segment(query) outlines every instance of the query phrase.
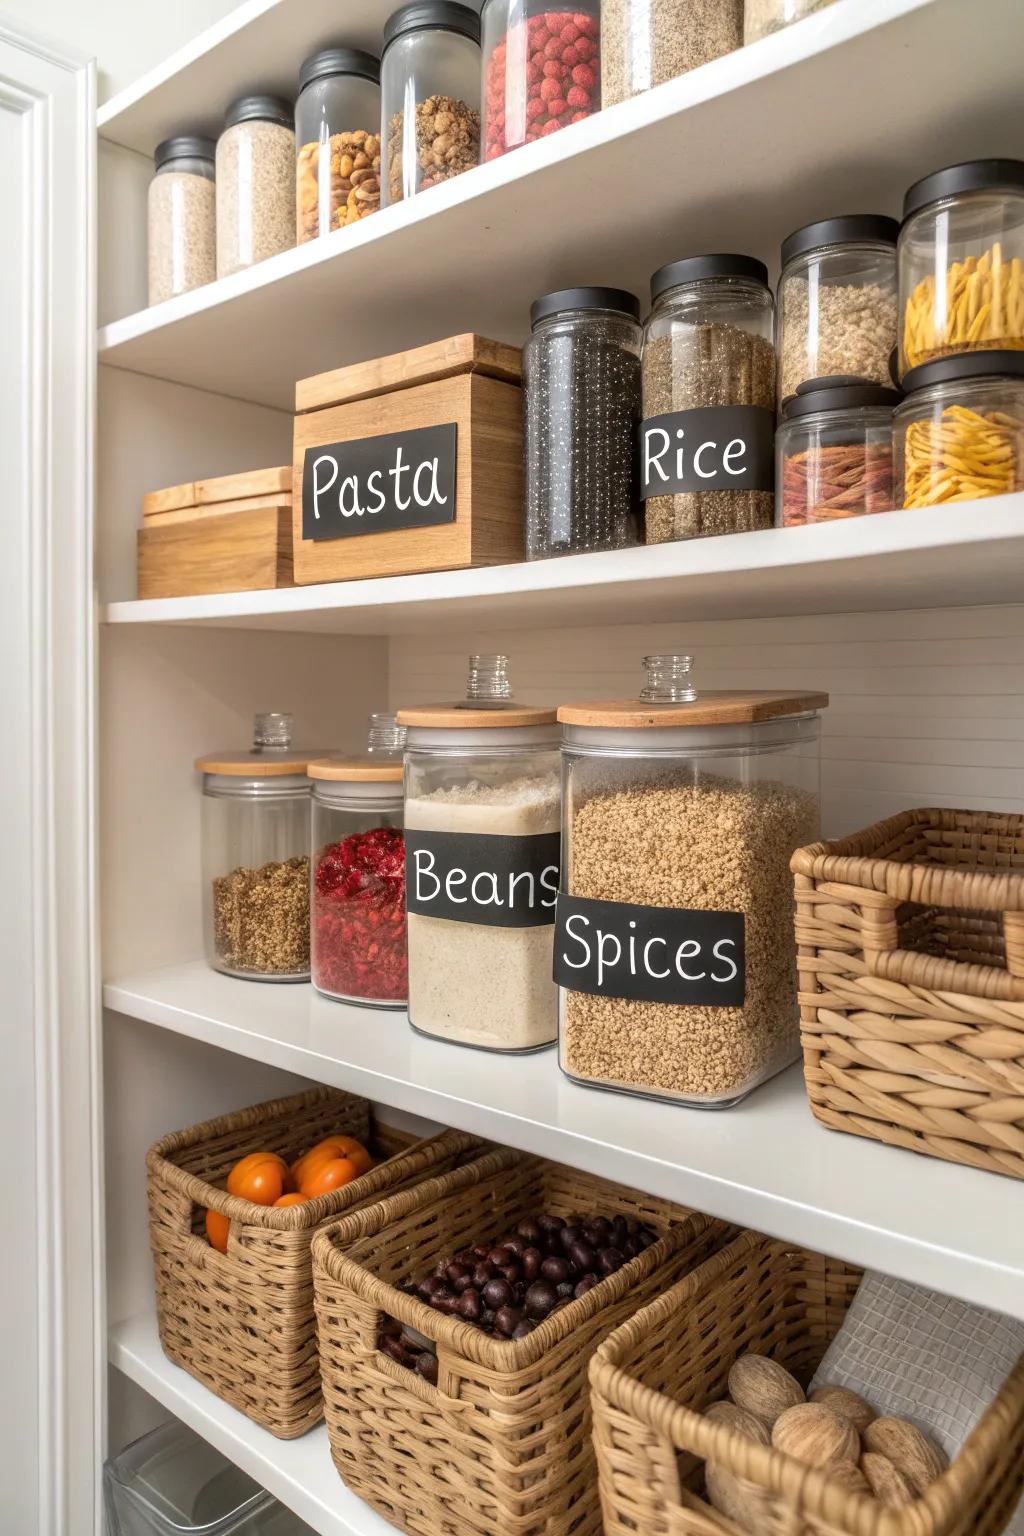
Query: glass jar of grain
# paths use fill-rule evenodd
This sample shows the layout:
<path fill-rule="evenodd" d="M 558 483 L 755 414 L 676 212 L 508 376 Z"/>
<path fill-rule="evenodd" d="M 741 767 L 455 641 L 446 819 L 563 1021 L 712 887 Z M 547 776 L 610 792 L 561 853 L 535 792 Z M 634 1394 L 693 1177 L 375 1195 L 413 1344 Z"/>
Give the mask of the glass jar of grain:
<path fill-rule="evenodd" d="M 603 0 L 601 11 L 602 33 L 602 63 L 601 86 L 603 106 L 609 106 L 634 96 L 741 47 L 743 40 L 743 0 Z"/>
<path fill-rule="evenodd" d="M 295 150 L 293 109 L 287 103 L 272 96 L 252 95 L 240 98 L 229 108 L 216 150 L 217 274 L 219 278 L 253 265 L 293 246 L 295 234 Z"/>
<path fill-rule="evenodd" d="M 505 656 L 471 656 L 467 698 L 455 704 L 399 710 L 397 720 L 407 727 L 405 822 L 409 1005 L 410 1023 L 421 1033 L 500 1052 L 527 1052 L 553 1043 L 557 1032 L 557 997 L 551 973 L 552 935 L 559 874 L 560 800 L 556 711 L 520 705 L 513 701 Z"/>
<path fill-rule="evenodd" d="M 749 45 L 777 32 L 819 11 L 827 9 L 836 0 L 745 0 L 744 31 L 744 43 Z"/>
<path fill-rule="evenodd" d="M 153 306 L 213 281 L 216 276 L 215 146 L 212 140 L 198 135 L 181 135 L 166 140 L 157 147 L 154 158 L 155 173 L 148 192 L 148 303 Z"/>
<path fill-rule="evenodd" d="M 798 1056 L 798 1032 L 791 854 L 819 834 L 819 710 L 829 702 L 821 693 L 698 692 L 689 655 L 646 657 L 647 683 L 636 700 L 564 705 L 557 711 L 562 727 L 564 877 L 556 924 L 554 971 L 560 990 L 559 1048 L 562 1071 L 578 1082 L 706 1107 L 729 1107 Z"/>
<path fill-rule="evenodd" d="M 198 759 L 195 766 L 202 775 L 202 852 L 205 950 L 211 968 L 239 978 L 266 981 L 309 981 L 309 829 L 310 785 L 306 770 L 313 753 L 293 750 L 290 715 L 266 714 L 255 717 L 253 744 L 248 752 L 215 753 Z"/>
<path fill-rule="evenodd" d="M 349 225 L 378 210 L 380 204 L 381 140 L 380 62 L 372 55 L 351 47 L 322 49 L 305 60 L 300 71 L 300 90 L 296 105 L 296 198 L 297 244 Z"/>
<path fill-rule="evenodd" d="M 688 258 L 660 268 L 651 279 L 652 309 L 645 326 L 641 364 L 642 404 L 640 493 L 645 503 L 645 534 L 647 544 L 765 528 L 772 525 L 774 505 L 773 443 L 776 399 L 775 308 L 764 264 L 745 255 L 722 254 Z"/>
<path fill-rule="evenodd" d="M 414 0 L 393 14 L 385 25 L 381 72 L 382 107 L 383 207 L 438 185 L 478 165 L 480 154 L 480 21 L 477 12 L 452 0 Z"/>

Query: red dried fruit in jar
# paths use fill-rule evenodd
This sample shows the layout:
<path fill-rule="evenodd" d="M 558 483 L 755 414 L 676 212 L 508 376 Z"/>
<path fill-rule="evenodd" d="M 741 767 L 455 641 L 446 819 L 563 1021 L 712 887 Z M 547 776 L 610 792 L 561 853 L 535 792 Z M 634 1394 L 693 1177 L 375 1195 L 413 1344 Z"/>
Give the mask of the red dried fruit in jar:
<path fill-rule="evenodd" d="M 512 9 L 511 0 L 487 0 L 483 12 L 483 159 L 492 160 L 514 148 L 584 119 L 600 108 L 599 11 L 596 2 L 592 11 L 567 11 L 544 6 L 541 0 L 527 0 L 528 14 Z"/>
<path fill-rule="evenodd" d="M 311 915 L 311 958 L 313 981 L 318 989 L 337 997 L 386 1002 L 403 1002 L 407 995 L 404 835 L 400 828 L 384 826 L 352 834 L 322 849 L 315 862 Z"/>

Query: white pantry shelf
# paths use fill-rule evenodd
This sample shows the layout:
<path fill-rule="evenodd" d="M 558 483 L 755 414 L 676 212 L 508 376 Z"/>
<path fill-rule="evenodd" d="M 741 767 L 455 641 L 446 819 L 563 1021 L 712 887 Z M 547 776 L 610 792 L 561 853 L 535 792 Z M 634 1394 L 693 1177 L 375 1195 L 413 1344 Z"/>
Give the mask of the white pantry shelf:
<path fill-rule="evenodd" d="M 1003 497 L 942 508 L 893 513 L 802 528 L 779 529 L 493 567 L 201 597 L 121 601 L 109 604 L 101 615 L 109 624 L 169 624 L 352 634 L 437 634 L 479 625 L 510 628 L 770 616 L 1019 602 L 1024 561 L 1024 492 Z"/>
<path fill-rule="evenodd" d="M 395 1529 L 346 1488 L 336 1472 L 331 1459 L 326 1428 L 322 1425 L 300 1439 L 282 1442 L 225 1403 L 164 1356 L 160 1345 L 155 1314 L 147 1311 L 113 1327 L 108 1334 L 108 1355 L 112 1364 L 305 1521 L 320 1536 L 395 1536 Z"/>
<path fill-rule="evenodd" d="M 198 961 L 108 982 L 104 1002 L 115 1011 L 457 1128 L 548 1157 L 816 1249 L 1024 1318 L 1024 1184 L 823 1129 L 812 1119 L 798 1067 L 791 1069 L 729 1112 L 713 1113 L 604 1093 L 571 1083 L 560 1074 L 554 1052 L 503 1058 L 422 1037 L 409 1028 L 405 1016 L 331 1003 L 306 986 L 267 986 L 225 978 Z"/>
<path fill-rule="evenodd" d="M 1024 152 L 1024 124 L 1019 109 L 1019 61 L 1024 43 L 1024 9 L 1017 0 L 985 0 L 982 26 L 976 0 L 837 0 L 836 4 L 749 48 L 744 48 L 340 232 L 151 309 L 114 321 L 99 332 L 100 360 L 118 367 L 289 410 L 297 378 L 467 330 L 517 342 L 526 333 L 529 304 L 539 293 L 584 282 L 617 284 L 645 296 L 650 273 L 663 262 L 701 250 L 749 250 L 773 263 L 782 237 L 805 221 L 856 210 L 897 213 L 907 184 L 938 166 L 976 156 Z M 101 133 L 150 152 L 158 134 L 221 110 L 242 83 L 282 88 L 315 34 L 365 42 L 365 27 L 389 8 L 373 0 L 357 23 L 327 22 L 328 0 L 254 0 L 103 111 Z"/>

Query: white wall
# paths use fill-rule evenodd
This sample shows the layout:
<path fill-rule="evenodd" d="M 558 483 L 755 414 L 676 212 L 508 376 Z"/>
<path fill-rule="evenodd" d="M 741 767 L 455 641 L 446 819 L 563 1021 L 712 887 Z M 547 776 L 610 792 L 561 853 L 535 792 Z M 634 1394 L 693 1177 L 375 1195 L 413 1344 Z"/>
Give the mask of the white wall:
<path fill-rule="evenodd" d="M 43 33 L 97 60 L 99 97 L 101 103 L 235 7 L 240 0 L 145 0 L 141 5 L 137 0 L 3 0 L 3 11 L 10 18 L 39 33 Z"/>

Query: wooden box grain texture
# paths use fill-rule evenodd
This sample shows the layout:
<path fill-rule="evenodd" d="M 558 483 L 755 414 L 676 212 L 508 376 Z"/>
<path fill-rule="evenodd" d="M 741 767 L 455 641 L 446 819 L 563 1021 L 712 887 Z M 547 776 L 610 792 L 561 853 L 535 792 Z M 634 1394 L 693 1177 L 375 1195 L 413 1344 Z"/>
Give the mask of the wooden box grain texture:
<path fill-rule="evenodd" d="M 280 495 L 274 505 L 151 526 L 151 518 L 138 533 L 138 593 L 139 599 L 191 596 L 292 586 L 292 498 Z"/>
<path fill-rule="evenodd" d="M 522 415 L 519 349 L 469 334 L 304 380 L 297 385 L 294 445 L 293 544 L 294 579 L 298 585 L 516 562 L 523 557 Z M 307 449 L 450 423 L 456 425 L 456 510 L 453 522 L 424 527 L 373 532 L 330 540 L 304 540 L 302 521 L 302 474 Z"/>

